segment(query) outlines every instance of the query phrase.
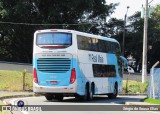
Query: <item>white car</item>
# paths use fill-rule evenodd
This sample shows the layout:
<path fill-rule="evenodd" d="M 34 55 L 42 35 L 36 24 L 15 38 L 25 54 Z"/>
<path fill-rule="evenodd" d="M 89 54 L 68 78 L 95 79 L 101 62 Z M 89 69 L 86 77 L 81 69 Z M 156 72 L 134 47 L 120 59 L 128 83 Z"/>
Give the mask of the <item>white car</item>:
<path fill-rule="evenodd" d="M 127 69 L 128 73 L 135 73 L 133 68 L 129 66 L 128 67 Z"/>

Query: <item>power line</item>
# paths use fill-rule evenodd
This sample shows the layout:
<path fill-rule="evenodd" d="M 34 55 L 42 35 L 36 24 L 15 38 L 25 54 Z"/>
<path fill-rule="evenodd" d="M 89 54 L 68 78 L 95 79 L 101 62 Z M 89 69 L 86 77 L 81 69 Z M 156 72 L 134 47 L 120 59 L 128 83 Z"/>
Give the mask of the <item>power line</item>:
<path fill-rule="evenodd" d="M 149 4 L 154 1 L 152 0 L 147 4 Z"/>
<path fill-rule="evenodd" d="M 0 21 L 0 24 L 7 24 L 18 25 L 22 25 L 35 26 L 50 26 L 57 25 L 55 26 L 62 25 L 66 26 L 69 25 L 92 25 L 96 23 L 84 23 L 70 24 L 40 24 L 36 23 L 38 24 L 30 23 L 22 23 L 8 22 Z"/>

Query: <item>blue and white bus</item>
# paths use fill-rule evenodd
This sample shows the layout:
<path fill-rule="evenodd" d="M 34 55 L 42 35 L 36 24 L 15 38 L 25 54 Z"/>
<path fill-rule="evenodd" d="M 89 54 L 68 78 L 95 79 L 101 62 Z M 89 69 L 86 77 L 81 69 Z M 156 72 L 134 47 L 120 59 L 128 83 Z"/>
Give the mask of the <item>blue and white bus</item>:
<path fill-rule="evenodd" d="M 77 98 L 82 98 L 85 100 L 92 100 L 93 95 L 107 94 L 109 98 L 116 98 L 117 94 L 122 91 L 122 64 L 125 60 L 125 58 L 120 56 L 120 46 L 118 42 L 114 39 L 100 36 L 72 30 L 54 29 L 48 29 L 46 30 L 40 30 L 36 31 L 34 35 L 33 54 L 33 91 L 39 94 L 43 94 L 47 100 L 57 99 L 55 100 L 63 100 L 63 97 L 70 96 L 74 96 Z"/>

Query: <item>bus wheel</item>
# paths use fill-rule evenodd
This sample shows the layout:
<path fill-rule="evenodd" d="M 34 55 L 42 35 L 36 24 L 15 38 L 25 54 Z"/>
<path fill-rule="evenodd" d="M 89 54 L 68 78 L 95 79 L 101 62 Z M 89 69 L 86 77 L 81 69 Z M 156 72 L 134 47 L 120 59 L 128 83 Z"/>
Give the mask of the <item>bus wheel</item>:
<path fill-rule="evenodd" d="M 89 97 L 88 100 L 92 100 L 93 99 L 94 89 L 94 85 L 92 83 L 91 88 L 91 89 L 89 93 Z"/>
<path fill-rule="evenodd" d="M 45 97 L 49 102 L 51 100 L 55 97 L 51 94 L 46 94 Z"/>
<path fill-rule="evenodd" d="M 113 99 L 117 97 L 118 91 L 118 85 L 116 84 L 114 85 L 114 89 L 113 93 L 108 94 L 108 98 L 111 99 Z"/>
<path fill-rule="evenodd" d="M 87 84 L 85 88 L 85 95 L 83 96 L 83 100 L 86 101 L 90 100 L 89 99 L 89 95 L 90 97 L 89 92 L 89 85 Z"/>
<path fill-rule="evenodd" d="M 63 95 L 56 95 L 54 99 L 58 100 L 59 101 L 63 101 Z"/>

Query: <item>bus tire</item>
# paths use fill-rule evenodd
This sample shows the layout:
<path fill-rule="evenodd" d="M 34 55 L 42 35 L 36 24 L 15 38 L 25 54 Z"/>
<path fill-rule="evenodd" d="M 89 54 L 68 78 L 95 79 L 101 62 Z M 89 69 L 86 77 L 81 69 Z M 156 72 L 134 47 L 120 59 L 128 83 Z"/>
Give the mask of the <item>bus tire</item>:
<path fill-rule="evenodd" d="M 90 100 L 89 99 L 89 84 L 87 83 L 85 87 L 85 95 L 83 96 L 83 100 L 86 101 Z"/>
<path fill-rule="evenodd" d="M 51 100 L 55 97 L 51 94 L 46 94 L 45 97 L 49 102 Z"/>
<path fill-rule="evenodd" d="M 56 95 L 54 99 L 58 100 L 59 101 L 63 101 L 63 95 Z"/>
<path fill-rule="evenodd" d="M 76 94 L 75 99 L 79 101 L 83 100 L 83 97 L 79 95 L 77 95 Z"/>
<path fill-rule="evenodd" d="M 113 93 L 108 94 L 108 98 L 111 99 L 115 99 L 117 97 L 118 93 L 118 84 L 116 83 L 115 82 L 114 89 Z"/>
<path fill-rule="evenodd" d="M 91 84 L 91 86 L 90 91 L 88 96 L 88 100 L 93 100 L 94 90 L 94 84 Z"/>

